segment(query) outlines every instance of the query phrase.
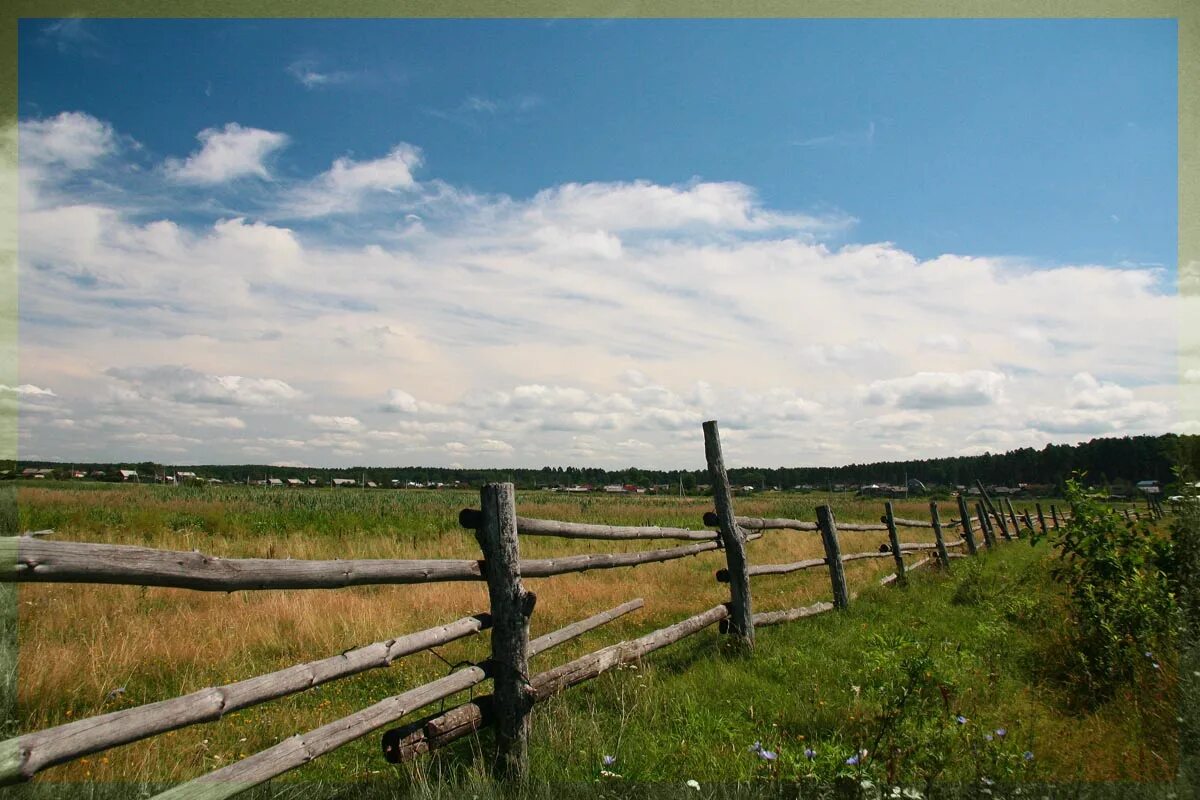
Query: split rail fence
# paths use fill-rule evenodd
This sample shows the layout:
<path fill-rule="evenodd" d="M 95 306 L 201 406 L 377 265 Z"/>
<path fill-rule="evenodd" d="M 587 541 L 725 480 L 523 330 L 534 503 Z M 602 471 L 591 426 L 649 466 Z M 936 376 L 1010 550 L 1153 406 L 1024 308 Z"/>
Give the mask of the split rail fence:
<path fill-rule="evenodd" d="M 214 800 L 231 797 L 439 701 L 491 679 L 492 693 L 384 733 L 383 754 L 391 763 L 408 760 L 489 726 L 495 731 L 494 773 L 507 780 L 524 778 L 531 706 L 572 687 L 716 624 L 739 648 L 752 649 L 755 629 L 846 608 L 852 599 L 842 565 L 858 559 L 891 558 L 896 570 L 880 583 L 903 584 L 911 571 L 932 564 L 948 569 L 951 561 L 1035 532 L 1031 514 L 1017 515 L 1010 501 L 994 502 L 979 482 L 980 500 L 970 509 L 966 497 L 957 497 L 957 518 L 941 521 L 938 504 L 931 501 L 929 521 L 897 518 L 889 500 L 878 523 L 837 523 L 830 505 L 817 507 L 815 521 L 737 516 L 715 421 L 703 423 L 705 448 L 716 508 L 702 519 L 711 530 L 597 525 L 518 517 L 511 483 L 486 484 L 480 491 L 480 508 L 461 511 L 460 525 L 474 531 L 483 557 L 479 560 L 335 560 L 227 559 L 194 552 L 174 552 L 131 546 L 53 541 L 30 535 L 0 539 L 3 582 L 70 582 L 182 588 L 203 591 L 336 588 L 372 584 L 407 584 L 454 581 L 487 581 L 490 609 L 455 621 L 241 681 L 69 723 L 0 742 L 0 785 L 25 781 L 46 768 L 193 724 L 218 720 L 225 714 L 387 665 L 400 658 L 490 629 L 491 658 L 401 693 L 157 795 L 158 800 Z M 637 598 L 530 641 L 529 624 L 537 598 L 523 586 L 522 579 L 661 562 L 722 550 L 727 564 L 715 577 L 729 586 L 731 600 L 635 639 L 618 642 L 546 671 L 530 673 L 531 658 L 644 606 Z M 754 613 L 752 606 L 751 578 L 826 568 L 833 600 L 802 607 Z M 653 550 L 544 559 L 520 559 L 519 535 L 606 540 L 683 540 L 688 544 Z M 784 564 L 750 564 L 745 544 L 777 529 L 820 533 L 825 557 Z M 838 531 L 881 531 L 890 543 L 877 551 L 842 554 Z M 901 529 L 932 529 L 934 543 L 902 543 Z M 1058 527 L 1065 516 L 1050 505 L 1049 526 Z M 1039 503 L 1036 524 L 1046 533 L 1049 524 Z M 921 556 L 906 564 L 905 555 Z"/>

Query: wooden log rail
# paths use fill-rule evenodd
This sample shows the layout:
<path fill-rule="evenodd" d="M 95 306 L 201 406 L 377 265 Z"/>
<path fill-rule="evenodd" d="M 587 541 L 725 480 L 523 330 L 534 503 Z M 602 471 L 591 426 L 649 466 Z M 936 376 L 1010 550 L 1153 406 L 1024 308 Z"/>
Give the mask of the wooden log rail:
<path fill-rule="evenodd" d="M 168 551 L 133 546 L 40 540 L 21 537 L 0 537 L 0 582 L 58 582 L 148 586 L 210 591 L 294 589 L 325 589 L 377 584 L 410 584 L 455 581 L 484 581 L 480 560 L 333 560 L 227 559 L 194 552 Z M 591 570 L 627 567 L 688 557 L 722 547 L 716 540 L 679 547 L 629 553 L 583 555 L 546 559 L 524 559 L 519 564 L 523 577 L 544 577 Z"/>
<path fill-rule="evenodd" d="M 818 531 L 817 523 L 785 518 L 760 518 L 741 516 L 735 516 L 734 521 L 740 528 L 759 531 L 766 530 L 791 530 Z M 703 525 L 716 528 L 719 524 L 719 518 L 715 512 L 706 512 L 703 516 Z"/>
<path fill-rule="evenodd" d="M 773 564 L 756 564 L 748 567 L 748 574 L 752 577 L 758 576 L 787 574 L 804 570 L 827 566 L 828 560 L 822 557 L 789 563 Z M 843 563 L 857 560 L 877 558 L 893 558 L 891 549 L 882 551 L 869 551 L 840 555 Z M 901 553 L 938 549 L 937 543 L 909 543 L 901 545 Z M 718 582 L 724 583 L 728 581 L 727 569 L 716 570 L 715 577 Z M 964 538 L 944 543 L 947 548 L 960 546 L 966 543 Z M 844 527 L 839 522 L 838 529 Z M 948 554 L 952 557 L 960 554 Z"/>
<path fill-rule="evenodd" d="M 669 626 L 634 639 L 609 646 L 537 675 L 530 680 L 536 702 L 542 702 L 572 686 L 595 677 L 618 666 L 636 661 L 654 651 L 670 645 L 729 617 L 728 605 L 722 604 Z M 385 757 L 392 762 L 406 761 L 477 731 L 491 722 L 491 698 L 484 696 L 445 712 L 430 716 L 387 733 L 382 742 Z"/>
<path fill-rule="evenodd" d="M 476 614 L 445 625 L 356 648 L 334 656 L 218 687 L 210 687 L 178 697 L 80 720 L 0 742 L 0 786 L 27 780 L 41 770 L 86 755 L 194 724 L 218 720 L 228 713 L 292 694 L 371 669 L 387 667 L 396 659 L 460 639 L 491 627 L 492 622 L 490 614 Z"/>
<path fill-rule="evenodd" d="M 580 539 L 615 540 L 647 540 L 668 538 L 695 541 L 711 541 L 717 539 L 717 534 L 711 531 L 653 526 L 614 526 L 529 518 L 516 516 L 518 534 Z M 476 529 L 479 525 L 481 512 L 477 509 L 470 508 L 460 511 L 459 522 L 463 528 Z"/>
<path fill-rule="evenodd" d="M 312 760 L 421 708 L 479 684 L 490 676 L 490 668 L 486 664 L 471 666 L 439 679 L 388 698 L 367 708 L 303 734 L 298 734 L 254 755 L 155 795 L 154 800 L 222 800 L 236 795 Z M 529 642 L 529 655 L 544 651 L 643 606 L 643 600 L 637 599 Z"/>

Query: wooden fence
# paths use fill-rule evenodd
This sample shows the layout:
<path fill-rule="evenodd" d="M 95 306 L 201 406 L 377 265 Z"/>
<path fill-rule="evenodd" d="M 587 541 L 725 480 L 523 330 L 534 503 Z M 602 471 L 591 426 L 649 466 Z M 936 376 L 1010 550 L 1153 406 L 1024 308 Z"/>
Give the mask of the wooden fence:
<path fill-rule="evenodd" d="M 491 679 L 492 693 L 386 732 L 382 742 L 385 759 L 400 763 L 491 725 L 495 733 L 494 774 L 519 781 L 525 774 L 530 707 L 570 687 L 717 624 L 739 649 L 753 649 L 755 629 L 848 607 L 853 598 L 845 578 L 843 563 L 861 559 L 892 558 L 896 571 L 881 580 L 882 584 L 904 584 L 910 571 L 933 563 L 947 570 L 952 561 L 1036 531 L 1029 512 L 1019 517 L 1008 500 L 1001 508 L 978 483 L 980 499 L 972 509 L 960 494 L 954 518 L 942 522 L 937 502 L 929 503 L 929 521 L 897 518 L 889 500 L 878 523 L 838 523 L 830 505 L 817 507 L 815 521 L 737 516 L 724 464 L 716 421 L 703 425 L 707 464 L 713 488 L 714 509 L 701 520 L 713 530 L 585 524 L 518 517 L 512 483 L 487 484 L 480 491 L 480 508 L 461 511 L 459 524 L 475 533 L 483 557 L 479 560 L 334 560 L 225 559 L 194 552 L 172 552 L 139 547 L 46 540 L 42 534 L 0 538 L 0 579 L 7 582 L 76 582 L 183 588 L 202 591 L 281 589 L 326 589 L 373 584 L 407 584 L 446 581 L 486 581 L 491 609 L 440 626 L 382 641 L 320 660 L 174 698 L 84 719 L 0 742 L 0 785 L 26 781 L 45 768 L 193 724 L 216 720 L 228 713 L 393 663 L 397 659 L 490 629 L 491 658 L 383 700 L 371 706 L 159 794 L 160 800 L 228 798 L 439 701 Z M 530 660 L 543 652 L 644 606 L 638 598 L 529 641 L 529 623 L 537 598 L 523 586 L 522 579 L 680 559 L 720 549 L 727 563 L 714 577 L 729 586 L 730 601 L 633 640 L 619 642 L 530 677 Z M 826 568 L 833 602 L 755 613 L 752 602 L 751 578 Z M 674 539 L 690 543 L 646 551 L 540 559 L 520 559 L 519 535 L 620 541 Z M 749 564 L 745 543 L 777 530 L 820 533 L 825 557 L 783 564 Z M 886 531 L 889 544 L 878 551 L 842 554 L 838 531 Z M 899 531 L 908 528 L 932 529 L 934 543 L 902 543 Z M 1036 522 L 1043 534 L 1066 518 L 1054 505 L 1048 522 L 1039 503 Z M 908 564 L 905 555 L 922 556 Z"/>

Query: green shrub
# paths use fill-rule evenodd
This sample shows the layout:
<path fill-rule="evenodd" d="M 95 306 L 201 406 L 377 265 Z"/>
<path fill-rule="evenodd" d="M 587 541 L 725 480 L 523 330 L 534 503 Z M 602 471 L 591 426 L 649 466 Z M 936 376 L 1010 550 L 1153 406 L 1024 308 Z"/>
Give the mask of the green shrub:
<path fill-rule="evenodd" d="M 1175 617 L 1174 578 L 1177 574 L 1171 539 L 1154 533 L 1146 524 L 1129 522 L 1112 509 L 1085 494 L 1078 477 L 1067 481 L 1066 496 L 1071 508 L 1071 519 L 1065 526 L 1049 534 L 1059 557 L 1050 574 L 1067 588 L 1069 621 L 1068 635 L 1072 649 L 1069 668 L 1090 700 L 1101 701 L 1142 668 L 1159 669 L 1159 654 L 1170 650 Z"/>

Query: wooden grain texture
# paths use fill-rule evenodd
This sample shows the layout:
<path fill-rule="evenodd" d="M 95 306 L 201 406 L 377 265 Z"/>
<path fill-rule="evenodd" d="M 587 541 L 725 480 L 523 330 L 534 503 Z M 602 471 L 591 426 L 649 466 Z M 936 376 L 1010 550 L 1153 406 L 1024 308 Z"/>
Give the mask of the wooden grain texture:
<path fill-rule="evenodd" d="M 925 521 L 893 517 L 894 524 L 898 527 L 932 528 L 932 523 Z M 886 526 L 886 517 L 881 517 L 881 522 L 882 520 Z"/>
<path fill-rule="evenodd" d="M 985 507 L 998 523 L 1001 530 L 1002 537 L 1006 540 L 1010 540 L 1012 537 L 1008 530 L 1007 524 L 1002 514 L 998 510 L 988 494 L 981 481 L 977 480 L 976 485 L 980 492 Z"/>
<path fill-rule="evenodd" d="M 528 679 L 529 618 L 536 598 L 523 588 L 515 510 L 515 491 L 512 483 L 487 483 L 480 490 L 481 522 L 475 533 L 484 557 L 483 566 L 487 580 L 493 625 L 490 669 L 492 674 L 495 718 L 496 750 L 492 766 L 494 776 L 504 781 L 522 782 L 526 777 L 529 725 L 528 714 L 533 702 Z"/>
<path fill-rule="evenodd" d="M 1013 526 L 1012 533 L 1014 538 L 1020 538 L 1020 527 L 1016 513 L 1010 498 L 1006 497 L 1003 499 Z"/>
<path fill-rule="evenodd" d="M 849 604 L 849 599 L 838 537 L 837 527 L 832 507 L 826 505 L 817 506 L 816 511 L 826 554 L 835 606 L 839 609 L 846 609 Z"/>
<path fill-rule="evenodd" d="M 736 522 L 732 494 L 725 468 L 717 421 L 712 420 L 702 423 L 706 461 L 713 491 L 714 503 L 719 525 L 719 533 L 726 557 L 730 591 L 729 620 L 728 634 L 745 649 L 752 649 L 754 640 L 751 590 L 744 544 L 744 534 Z"/>
<path fill-rule="evenodd" d="M 981 530 L 983 534 L 985 546 L 989 549 L 995 547 L 995 537 L 990 518 L 988 516 L 982 502 L 976 502 L 976 508 Z"/>
<path fill-rule="evenodd" d="M 819 602 L 809 606 L 770 612 L 755 613 L 755 627 L 768 626 L 793 621 L 834 610 L 834 605 L 830 602 Z"/>
<path fill-rule="evenodd" d="M 638 660 L 656 650 L 674 643 L 728 617 L 728 605 L 721 605 L 635 639 L 606 647 L 533 677 L 531 682 L 536 700 L 542 701 L 574 685 L 595 677 L 615 667 Z M 398 730 L 386 745 L 392 748 L 389 760 L 404 761 L 461 738 L 491 723 L 494 717 L 491 696 L 484 696 L 445 712 L 431 716 Z"/>
<path fill-rule="evenodd" d="M 883 518 L 884 523 L 888 529 L 890 548 L 896 567 L 896 581 L 900 586 L 906 583 L 905 571 L 906 567 L 903 559 L 902 546 L 899 540 L 892 501 L 885 501 L 885 512 Z"/>
<path fill-rule="evenodd" d="M 793 519 L 783 518 L 762 518 L 739 516 L 734 516 L 735 523 L 744 530 L 787 530 L 818 531 L 816 523 Z M 719 527 L 719 516 L 714 512 L 706 512 L 703 517 L 703 524 L 710 527 Z"/>
<path fill-rule="evenodd" d="M 963 537 L 965 540 L 969 554 L 973 556 L 977 554 L 977 546 L 972 525 L 972 521 L 965 497 L 961 492 L 957 496 L 957 504 L 960 516 L 960 521 L 963 526 Z"/>
<path fill-rule="evenodd" d="M 907 571 L 909 572 L 928 565 L 935 562 L 933 558 L 927 557 L 907 566 Z M 880 579 L 880 585 L 889 585 L 897 580 L 898 576 L 895 572 Z"/>
<path fill-rule="evenodd" d="M 937 552 L 943 568 L 949 569 L 949 555 L 947 550 L 942 528 L 940 523 L 939 510 L 936 501 L 930 501 L 929 506 L 931 518 L 931 522 L 933 527 Z"/>
<path fill-rule="evenodd" d="M 193 552 L 159 550 L 135 546 L 42 540 L 24 537 L 0 537 L 0 582 L 62 582 L 114 584 L 182 588 L 204 591 L 226 591 L 273 589 L 325 589 L 374 584 L 408 584 L 453 581 L 482 581 L 481 564 L 470 560 L 344 560 L 227 559 Z"/>
<path fill-rule="evenodd" d="M 154 796 L 153 800 L 225 800 L 310 761 L 421 708 L 479 684 L 490 676 L 490 664 L 471 666 L 447 676 L 386 699 L 367 708 L 306 733 L 293 736 L 274 746 L 221 769 L 206 774 Z M 556 638 L 549 646 L 565 640 Z M 539 637 L 546 642 L 550 637 Z"/>
<path fill-rule="evenodd" d="M 28 734 L 0 743 L 0 752 L 16 752 L 16 759 L 0 762 L 0 785 L 26 780 L 41 770 L 86 755 L 194 724 L 218 720 L 225 714 L 369 670 L 388 666 L 398 658 L 459 639 L 491 627 L 491 618 L 486 613 L 460 619 L 449 624 L 356 648 L 334 656 L 218 687 L 205 688 L 180 697 L 121 710 Z"/>
<path fill-rule="evenodd" d="M 562 538 L 605 540 L 648 540 L 668 538 L 695 541 L 710 541 L 717 538 L 717 534 L 710 531 L 653 526 L 614 526 L 531 518 L 516 516 L 517 531 L 521 535 L 551 536 Z M 463 509 L 459 515 L 460 526 L 475 530 L 479 524 L 479 509 Z"/>

